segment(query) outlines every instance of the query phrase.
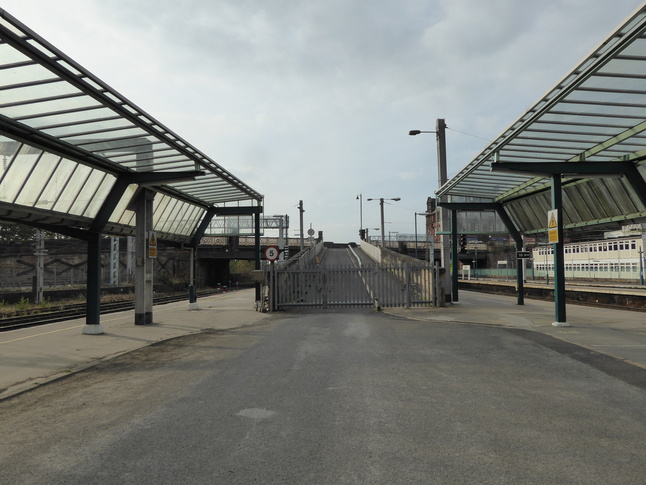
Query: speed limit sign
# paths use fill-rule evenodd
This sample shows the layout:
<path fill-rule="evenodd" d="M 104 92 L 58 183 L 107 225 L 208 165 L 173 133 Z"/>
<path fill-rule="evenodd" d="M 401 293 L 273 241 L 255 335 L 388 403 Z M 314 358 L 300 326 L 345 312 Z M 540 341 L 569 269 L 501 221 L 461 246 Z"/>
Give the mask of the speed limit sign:
<path fill-rule="evenodd" d="M 265 249 L 264 254 L 266 259 L 273 262 L 277 260 L 279 256 L 279 251 L 278 247 L 274 246 L 269 246 Z"/>

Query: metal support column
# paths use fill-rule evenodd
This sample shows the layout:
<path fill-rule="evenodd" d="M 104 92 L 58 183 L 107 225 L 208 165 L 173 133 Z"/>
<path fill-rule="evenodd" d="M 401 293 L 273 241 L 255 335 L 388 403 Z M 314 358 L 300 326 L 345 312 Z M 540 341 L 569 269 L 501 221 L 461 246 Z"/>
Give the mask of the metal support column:
<path fill-rule="evenodd" d="M 153 290 L 152 260 L 149 256 L 149 238 L 152 231 L 152 220 L 154 192 L 146 189 L 141 192 L 136 202 L 136 236 L 135 267 L 135 325 L 147 325 L 153 322 L 152 302 Z"/>
<path fill-rule="evenodd" d="M 516 252 L 524 249 L 522 236 L 505 210 L 502 204 L 495 204 L 495 210 L 499 217 L 506 227 L 513 239 L 515 243 Z M 524 260 L 516 258 L 517 282 L 517 305 L 524 305 L 524 281 L 523 268 Z"/>
<path fill-rule="evenodd" d="M 384 198 L 380 198 L 380 210 L 381 232 L 381 245 L 382 249 L 385 248 L 385 232 L 384 211 Z"/>
<path fill-rule="evenodd" d="M 37 304 L 41 304 L 44 300 L 44 259 L 47 253 L 44 242 L 44 230 L 40 229 L 37 229 L 36 234 L 36 249 L 35 253 L 36 259 L 36 273 L 34 293 L 34 302 Z"/>
<path fill-rule="evenodd" d="M 457 245 L 458 247 L 457 238 L 457 210 L 451 210 L 451 264 L 452 268 L 451 273 L 452 303 L 459 303 L 458 290 L 458 258 Z"/>
<path fill-rule="evenodd" d="M 259 271 L 261 268 L 261 258 L 260 235 L 260 213 L 258 212 L 254 214 L 255 242 L 255 252 L 254 250 L 255 258 L 255 270 Z M 256 307 L 260 309 L 261 301 L 261 283 L 256 281 L 255 286 L 255 295 Z M 302 223 L 301 226 L 301 249 L 303 244 L 302 233 Z M 302 200 L 301 203 L 302 206 Z M 302 216 L 301 219 L 302 222 Z"/>
<path fill-rule="evenodd" d="M 100 322 L 100 307 L 101 285 L 101 235 L 98 233 L 88 233 L 87 244 L 88 260 L 87 264 L 86 305 L 86 324 L 83 328 L 82 333 L 92 335 L 103 334 L 104 330 Z"/>
<path fill-rule="evenodd" d="M 199 310 L 199 305 L 197 301 L 196 288 L 196 257 L 197 247 L 190 247 L 189 275 L 189 302 L 187 305 L 187 310 Z"/>
<path fill-rule="evenodd" d="M 517 305 L 524 305 L 524 271 L 525 260 L 517 257 L 516 260 L 516 268 L 517 272 L 516 276 L 517 284 Z M 516 252 L 524 250 L 524 247 L 522 242 L 515 241 Z"/>
<path fill-rule="evenodd" d="M 554 284 L 555 318 L 554 326 L 570 326 L 566 322 L 565 280 L 564 261 L 564 254 L 562 204 L 562 174 L 553 174 L 551 177 L 551 194 L 552 210 L 557 210 L 557 227 L 558 241 L 553 243 L 554 263 Z"/>
<path fill-rule="evenodd" d="M 115 286 L 119 285 L 119 237 L 110 237 L 110 285 Z"/>
<path fill-rule="evenodd" d="M 303 206 L 303 202 L 301 199 L 298 206 L 299 210 L 300 224 L 300 250 L 303 251 L 304 249 L 304 226 L 303 215 L 304 211 Z"/>
<path fill-rule="evenodd" d="M 452 288 L 451 275 L 449 271 L 450 259 L 450 246 L 447 240 L 448 234 L 448 216 L 447 209 L 439 206 L 437 210 L 436 221 L 437 221 L 440 234 L 441 256 L 441 264 L 444 268 L 444 273 L 442 285 L 445 291 L 445 298 L 447 302 L 457 301 L 457 296 L 452 295 Z M 444 119 L 437 118 L 436 123 L 436 133 L 438 168 L 438 187 L 442 187 L 448 181 L 447 170 L 446 136 L 445 138 L 446 123 Z"/>

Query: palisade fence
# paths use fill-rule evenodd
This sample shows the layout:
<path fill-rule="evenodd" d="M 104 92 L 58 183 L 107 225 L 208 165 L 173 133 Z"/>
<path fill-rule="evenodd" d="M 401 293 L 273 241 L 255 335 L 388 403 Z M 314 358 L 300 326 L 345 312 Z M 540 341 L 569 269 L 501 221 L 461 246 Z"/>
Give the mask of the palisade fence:
<path fill-rule="evenodd" d="M 360 264 L 329 266 L 319 266 L 316 251 L 313 247 L 309 255 L 284 264 L 273 264 L 266 267 L 267 274 L 265 279 L 269 284 L 269 311 L 300 307 L 327 309 L 337 307 L 398 307 L 429 306 L 434 305 L 433 276 L 433 268 L 427 262 L 399 262 L 387 264 Z"/>

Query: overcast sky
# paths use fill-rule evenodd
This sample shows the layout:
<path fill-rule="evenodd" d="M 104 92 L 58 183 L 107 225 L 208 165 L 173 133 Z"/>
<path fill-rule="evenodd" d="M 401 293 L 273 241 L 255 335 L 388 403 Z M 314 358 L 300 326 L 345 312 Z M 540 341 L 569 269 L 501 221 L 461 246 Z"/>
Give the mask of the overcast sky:
<path fill-rule="evenodd" d="M 447 120 L 448 177 L 453 176 L 578 63 L 642 3 L 638 0 L 139 0 L 1 0 L 3 8 L 204 153 L 265 196 L 265 213 L 290 215 L 290 236 L 298 233 L 298 200 L 304 200 L 305 226 L 323 232 L 327 241 L 345 242 L 358 240 L 360 213 L 359 193 L 363 196 L 363 227 L 376 228 L 380 226 L 379 203 L 366 198 L 402 198 L 385 206 L 386 232 L 414 234 L 414 212 L 424 212 L 426 199 L 437 189 L 435 134 L 408 137 L 409 129 L 434 130 L 437 117 Z"/>

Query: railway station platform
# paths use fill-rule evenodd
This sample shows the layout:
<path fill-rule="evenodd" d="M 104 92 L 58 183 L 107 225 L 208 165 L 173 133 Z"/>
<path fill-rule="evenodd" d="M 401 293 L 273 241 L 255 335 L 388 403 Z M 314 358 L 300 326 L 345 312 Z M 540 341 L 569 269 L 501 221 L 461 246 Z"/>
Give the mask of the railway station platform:
<path fill-rule="evenodd" d="M 565 286 L 566 302 L 595 305 L 623 309 L 646 310 L 646 286 L 626 283 L 615 283 L 566 281 Z M 516 281 L 504 280 L 482 279 L 478 280 L 459 280 L 459 289 L 509 295 L 517 295 Z M 525 297 L 554 300 L 554 286 L 550 282 L 526 281 L 524 285 Z"/>
<path fill-rule="evenodd" d="M 254 324 L 270 317 L 270 314 L 255 311 L 255 289 L 247 289 L 198 298 L 200 310 L 188 311 L 186 301 L 153 306 L 153 325 L 134 325 L 134 310 L 101 315 L 101 323 L 105 330 L 105 335 L 82 335 L 82 329 L 85 324 L 85 317 L 72 320 L 0 333 L 0 400 L 66 376 L 131 351 L 165 340 L 203 331 L 208 329 L 223 330 Z"/>
<path fill-rule="evenodd" d="M 84 318 L 7 332 L 0 333 L 0 400 L 7 398 L 129 352 L 161 341 L 210 329 L 223 330 L 256 324 L 281 314 L 258 313 L 254 307 L 254 290 L 242 290 L 198 299 L 201 310 L 187 311 L 185 302 L 158 305 L 154 309 L 154 325 L 134 326 L 132 311 L 104 315 L 101 322 L 106 331 L 104 335 L 82 335 L 81 330 L 85 323 Z M 537 335 L 546 335 L 646 368 L 646 313 L 572 305 L 567 306 L 569 327 L 553 327 L 554 304 L 546 301 L 526 300 L 523 306 L 516 305 L 515 297 L 460 291 L 460 304 L 439 308 L 388 308 L 384 313 L 394 316 L 433 323 L 440 323 L 489 325 L 533 332 Z"/>

